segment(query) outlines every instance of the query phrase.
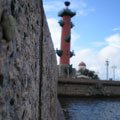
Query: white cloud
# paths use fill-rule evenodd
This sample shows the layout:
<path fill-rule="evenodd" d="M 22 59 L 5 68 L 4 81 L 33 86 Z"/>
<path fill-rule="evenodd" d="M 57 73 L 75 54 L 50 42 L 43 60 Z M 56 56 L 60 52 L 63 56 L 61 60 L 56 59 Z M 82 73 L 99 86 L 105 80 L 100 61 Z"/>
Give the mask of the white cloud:
<path fill-rule="evenodd" d="M 120 78 L 120 63 L 119 65 L 120 57 L 119 53 L 120 49 L 120 34 L 115 34 L 106 38 L 104 42 L 96 42 L 95 44 L 99 46 L 99 45 L 102 46 L 103 44 L 103 48 L 101 50 L 97 51 L 96 51 L 93 49 L 84 49 L 75 51 L 76 57 L 75 55 L 72 59 L 71 57 L 71 65 L 72 63 L 74 67 L 77 68 L 79 63 L 82 61 L 84 61 L 86 63 L 87 67 L 88 68 L 97 72 L 99 72 L 99 76 L 103 79 L 107 78 L 106 77 L 106 69 L 105 62 L 107 58 L 110 62 L 109 68 L 109 72 L 111 72 L 109 77 L 112 78 L 113 76 L 113 72 L 111 67 L 114 65 L 118 66 L 117 67 L 116 72 L 116 78 Z M 48 18 L 48 22 L 51 34 L 55 48 L 56 50 L 56 48 L 60 49 L 61 33 L 61 28 L 58 23 L 58 20 L 54 18 Z M 71 45 L 71 50 L 75 48 L 75 43 L 77 42 L 76 40 L 80 38 L 80 34 L 79 36 L 73 29 L 72 32 Z M 57 56 L 58 63 L 59 65 L 59 59 Z"/>
<path fill-rule="evenodd" d="M 74 56 L 71 60 L 71 65 L 72 63 L 75 68 L 77 68 L 78 64 L 82 61 L 83 61 L 87 64 L 87 68 L 94 70 L 97 72 L 99 72 L 99 76 L 103 79 L 107 78 L 106 77 L 106 69 L 105 62 L 107 58 L 110 62 L 109 69 L 109 77 L 112 77 L 113 75 L 112 66 L 115 65 L 117 66 L 116 73 L 116 78 L 120 78 L 120 57 L 119 53 L 120 49 L 120 34 L 115 34 L 106 38 L 104 42 L 95 42 L 92 44 L 103 48 L 98 51 L 95 51 L 97 50 L 86 48 L 88 49 L 79 50 L 75 51 L 76 56 Z M 47 18 L 51 34 L 55 48 L 60 48 L 61 34 L 61 28 L 58 23 L 58 19 L 54 18 Z M 78 11 L 77 13 L 84 16 L 89 14 L 90 13 L 95 11 L 95 9 L 94 8 L 90 8 L 84 0 L 82 0 L 75 2 L 77 0 L 71 0 L 71 4 L 70 8 L 73 8 Z M 47 12 L 51 12 L 55 11 L 56 13 L 64 8 L 64 6 L 63 1 L 57 1 L 53 0 L 55 1 L 49 1 L 44 4 L 45 10 Z M 72 33 L 72 43 L 71 50 L 75 48 L 75 42 L 77 42 L 76 40 L 80 38 L 80 35 L 75 32 L 73 28 Z M 120 30 L 119 28 L 115 28 L 112 30 L 116 31 Z M 79 3 L 82 1 L 83 1 L 83 3 Z M 57 59 L 59 59 L 58 56 Z"/>
<path fill-rule="evenodd" d="M 62 29 L 58 23 L 58 20 L 55 18 L 49 18 L 47 19 L 49 27 L 53 42 L 55 50 L 56 48 L 60 49 L 61 37 L 61 31 Z M 73 47 L 74 49 L 75 47 L 75 43 L 78 38 L 79 40 L 80 35 L 75 32 L 76 31 L 72 30 L 71 35 L 71 51 Z M 57 57 L 57 60 L 59 64 L 59 57 Z"/>
<path fill-rule="evenodd" d="M 55 48 L 60 48 L 61 35 L 61 31 L 62 29 L 58 23 L 59 19 L 58 21 L 56 18 L 49 18 L 47 19 L 51 34 Z M 78 34 L 73 30 L 72 29 L 71 36 L 71 44 L 72 46 L 70 47 L 75 47 L 75 42 L 78 38 L 79 40 L 80 35 Z"/>
<path fill-rule="evenodd" d="M 72 29 L 71 36 L 71 48 L 75 48 L 76 47 L 76 43 L 78 39 L 79 41 L 80 35 L 73 30 Z"/>
<path fill-rule="evenodd" d="M 80 9 L 78 13 L 81 15 L 86 16 L 88 14 L 85 12 L 86 11 L 82 9 L 81 11 Z"/>
<path fill-rule="evenodd" d="M 106 41 L 102 42 L 95 41 L 97 42 L 90 43 L 95 47 L 102 47 L 106 45 L 108 43 Z"/>
<path fill-rule="evenodd" d="M 71 0 L 70 10 L 71 9 L 73 9 L 74 12 L 74 10 L 77 11 L 78 14 L 77 15 L 87 16 L 88 14 L 95 11 L 95 9 L 94 8 L 90 8 L 85 1 L 86 0 L 81 0 L 79 1 L 75 0 Z M 44 2 L 44 8 L 46 12 L 58 12 L 64 8 L 65 8 L 64 1 L 58 1 L 54 0 L 52 1 L 48 1 Z"/>
<path fill-rule="evenodd" d="M 71 59 L 71 63 L 73 63 L 74 67 L 77 68 L 79 63 L 82 61 L 84 61 L 87 65 L 88 68 L 94 68 L 92 67 L 96 68 L 96 66 L 94 66 L 96 62 L 96 59 L 94 59 L 97 53 L 91 49 L 82 49 L 84 50 L 76 51 L 75 55 L 76 53 L 76 56 Z"/>
<path fill-rule="evenodd" d="M 95 8 L 91 8 L 89 9 L 88 10 L 88 11 L 93 12 L 97 11 L 96 10 Z"/>
<path fill-rule="evenodd" d="M 120 49 L 119 44 L 120 46 L 120 34 L 115 34 L 105 39 L 107 41 L 108 45 L 99 51 L 99 57 L 105 60 L 106 59 L 108 58 L 110 61 L 111 65 L 117 64 L 116 65 L 120 66 L 119 63 L 120 57 L 119 53 Z"/>
<path fill-rule="evenodd" d="M 49 27 L 51 34 L 54 46 L 54 47 L 56 51 L 56 48 L 60 49 L 60 45 L 61 35 L 61 28 L 58 23 L 58 20 L 55 18 L 49 18 L 47 19 Z M 59 64 L 59 58 L 56 54 L 57 60 L 57 64 Z"/>
<path fill-rule="evenodd" d="M 95 9 L 93 8 L 88 9 L 90 8 L 85 8 L 83 9 L 78 10 L 78 15 L 87 16 L 89 13 L 94 12 L 95 12 Z"/>
<path fill-rule="evenodd" d="M 113 28 L 113 31 L 120 31 L 120 27 L 115 27 L 117 28 Z"/>
<path fill-rule="evenodd" d="M 95 8 L 92 8 L 87 5 L 87 3 L 84 0 L 82 0 L 78 2 L 78 1 L 76 2 L 75 1 L 73 2 L 73 6 L 72 6 L 75 9 L 76 9 L 78 14 L 77 14 L 79 16 L 79 15 L 82 15 L 82 16 L 87 16 L 89 13 L 91 13 L 91 12 L 95 12 Z M 74 6 L 74 7 L 73 6 Z"/>
<path fill-rule="evenodd" d="M 120 78 L 120 63 L 119 65 L 120 57 L 119 53 L 120 49 L 120 34 L 115 34 L 105 38 L 105 42 L 97 42 L 94 44 L 98 44 L 99 47 L 99 45 L 103 48 L 99 50 L 100 51 L 96 51 L 93 49 L 84 49 L 75 51 L 76 57 L 75 55 L 72 59 L 71 57 L 71 65 L 72 63 L 74 67 L 77 68 L 79 63 L 82 61 L 84 61 L 89 69 L 92 70 L 96 71 L 98 73 L 99 71 L 99 75 L 101 79 L 106 79 L 106 69 L 105 62 L 107 58 L 110 62 L 109 69 L 109 77 L 112 78 L 113 76 L 113 71 L 111 67 L 114 65 L 118 66 L 117 67 L 116 72 L 116 78 Z M 58 20 L 54 18 L 48 18 L 48 22 L 51 34 L 55 48 L 56 48 L 60 49 L 61 33 L 61 28 L 58 23 Z M 73 29 L 72 32 L 71 45 L 71 50 L 75 48 L 75 44 L 80 37 Z M 57 56 L 58 63 L 59 65 L 59 59 Z M 102 46 L 103 44 L 103 47 Z"/>
<path fill-rule="evenodd" d="M 85 1 L 81 1 L 80 3 L 82 7 L 87 7 L 87 3 Z"/>
<path fill-rule="evenodd" d="M 62 1 L 58 1 L 52 0 L 54 1 L 50 1 L 44 2 L 44 8 L 46 12 L 55 11 L 56 12 L 57 10 L 57 12 L 65 7 L 64 6 L 64 5 Z"/>
<path fill-rule="evenodd" d="M 110 44 L 108 45 L 111 46 L 115 48 L 120 48 L 120 34 L 116 34 L 111 36 L 107 38 L 106 37 L 106 41 Z"/>
<path fill-rule="evenodd" d="M 92 70 L 96 70 L 94 71 L 99 72 L 99 75 L 101 79 L 106 79 L 106 68 L 105 63 L 106 59 L 108 59 L 110 63 L 109 64 L 109 78 L 113 78 L 113 72 L 112 67 L 113 65 L 117 66 L 116 73 L 116 78 L 120 78 L 120 57 L 119 53 L 120 49 L 119 44 L 120 46 L 120 34 L 115 34 L 105 39 L 106 46 L 101 49 L 102 50 L 96 51 L 92 49 L 88 49 L 80 50 L 76 52 L 76 56 L 71 59 L 71 63 L 73 63 L 74 67 L 77 68 L 78 64 L 82 61 L 84 61 L 87 65 L 88 68 Z"/>
<path fill-rule="evenodd" d="M 53 41 L 55 49 L 58 48 L 60 48 L 60 44 L 61 34 L 61 28 L 58 23 L 58 20 L 54 18 L 49 18 L 47 19 L 49 26 L 50 30 Z"/>

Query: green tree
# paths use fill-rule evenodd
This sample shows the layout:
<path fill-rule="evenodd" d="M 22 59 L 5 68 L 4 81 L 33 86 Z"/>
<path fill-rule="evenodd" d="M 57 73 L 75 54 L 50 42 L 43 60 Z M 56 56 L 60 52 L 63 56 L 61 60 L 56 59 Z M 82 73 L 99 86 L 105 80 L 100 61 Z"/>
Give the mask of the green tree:
<path fill-rule="evenodd" d="M 92 79 L 99 79 L 98 75 L 96 74 L 94 73 L 96 72 L 86 69 L 81 69 L 77 72 L 80 72 L 81 75 L 84 75 L 90 77 Z"/>

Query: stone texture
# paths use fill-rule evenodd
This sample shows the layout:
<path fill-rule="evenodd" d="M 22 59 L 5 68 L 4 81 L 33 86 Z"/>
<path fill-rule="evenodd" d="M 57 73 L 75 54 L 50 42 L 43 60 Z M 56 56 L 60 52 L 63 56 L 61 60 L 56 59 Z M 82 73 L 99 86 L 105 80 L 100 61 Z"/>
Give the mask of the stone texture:
<path fill-rule="evenodd" d="M 57 102 L 57 120 L 65 120 L 65 118 L 63 110 L 59 101 L 58 99 Z"/>
<path fill-rule="evenodd" d="M 61 64 L 57 66 L 58 70 L 57 68 L 58 72 L 58 77 L 63 78 L 75 78 L 77 76 L 75 75 L 76 71 L 75 68 L 70 67 L 70 65 Z"/>
<path fill-rule="evenodd" d="M 41 0 L 0 0 L 0 120 L 56 120 L 56 95 L 57 97 L 56 90 L 57 70 L 55 53 L 54 49 L 50 35 L 46 20 L 42 7 Z M 6 13 L 7 10 L 7 15 Z"/>
<path fill-rule="evenodd" d="M 4 10 L 2 14 L 1 23 L 3 34 L 2 38 L 4 38 L 7 42 L 8 40 L 8 42 L 13 40 L 14 39 L 15 39 L 17 33 L 17 29 L 16 22 L 13 17 L 14 16 L 10 15 L 8 10 Z"/>
<path fill-rule="evenodd" d="M 95 96 L 97 97 L 101 96 L 108 97 L 120 97 L 120 82 L 114 81 L 97 80 L 79 79 L 65 79 L 61 78 L 60 80 L 59 78 L 58 89 L 58 95 L 73 96 L 89 97 Z"/>
<path fill-rule="evenodd" d="M 43 32 L 43 60 L 42 58 L 43 63 L 42 64 L 43 66 L 42 73 L 43 71 L 42 76 L 42 90 L 41 94 L 42 100 L 42 112 L 41 117 L 42 115 L 42 120 L 44 120 L 44 118 L 47 118 L 47 120 L 55 120 L 57 119 L 56 112 L 57 102 L 56 104 L 57 96 L 57 68 L 56 55 L 52 42 L 48 27 L 46 20 L 46 17 L 44 17 Z"/>

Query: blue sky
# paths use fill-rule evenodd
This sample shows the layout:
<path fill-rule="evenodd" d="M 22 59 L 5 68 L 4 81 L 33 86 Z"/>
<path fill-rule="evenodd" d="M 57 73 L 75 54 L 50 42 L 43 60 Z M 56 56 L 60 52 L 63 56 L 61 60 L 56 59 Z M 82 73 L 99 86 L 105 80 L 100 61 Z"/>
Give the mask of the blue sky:
<path fill-rule="evenodd" d="M 107 58 L 110 62 L 109 69 L 109 77 L 112 78 L 113 76 L 113 71 L 112 67 L 113 65 L 117 66 L 116 73 L 116 80 L 120 79 L 120 57 L 119 53 L 120 49 L 120 13 L 119 15 L 120 7 L 120 0 L 73 0 L 69 0 L 71 3 L 70 9 L 74 11 L 76 11 L 76 15 L 72 20 L 75 26 L 72 30 L 72 34 L 71 49 L 75 51 L 76 56 L 71 59 L 71 64 L 77 69 L 78 64 L 83 60 L 86 64 L 88 69 L 95 70 L 98 74 L 102 80 L 106 78 L 106 69 L 105 62 Z M 44 7 L 50 30 L 54 45 L 55 48 L 59 48 L 60 46 L 61 32 L 61 28 L 58 23 L 58 22 L 61 18 L 57 16 L 59 11 L 63 9 L 65 7 L 64 4 L 65 0 L 44 0 L 43 3 L 44 3 Z M 58 62 L 59 64 L 59 59 Z"/>

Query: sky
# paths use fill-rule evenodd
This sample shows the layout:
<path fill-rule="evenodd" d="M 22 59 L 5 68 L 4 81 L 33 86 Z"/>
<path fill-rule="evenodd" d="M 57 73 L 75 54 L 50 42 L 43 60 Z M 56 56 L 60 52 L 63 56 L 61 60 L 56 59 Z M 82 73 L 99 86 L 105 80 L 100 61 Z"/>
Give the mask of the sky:
<path fill-rule="evenodd" d="M 74 68 L 78 69 L 78 64 L 83 61 L 87 66 L 88 69 L 93 70 L 96 72 L 101 79 L 105 80 L 106 78 L 106 60 L 110 61 L 109 62 L 109 67 L 108 65 L 109 71 L 109 78 L 113 78 L 113 67 L 111 66 L 116 66 L 115 73 L 115 80 L 120 80 L 120 12 L 119 14 L 120 8 L 120 0 L 67 0 L 71 2 L 70 8 L 71 10 L 76 12 L 76 16 L 71 19 L 75 26 L 72 28 L 71 33 L 71 50 L 74 50 L 75 54 L 76 55 L 72 57 L 70 61 L 70 65 L 72 63 Z M 53 42 L 55 50 L 56 48 L 60 49 L 61 33 L 61 28 L 58 23 L 58 22 L 61 18 L 62 17 L 58 17 L 58 12 L 65 8 L 64 4 L 65 0 L 43 0 L 44 8 L 46 15 Z M 57 57 L 58 65 L 59 63 L 59 58 Z"/>

